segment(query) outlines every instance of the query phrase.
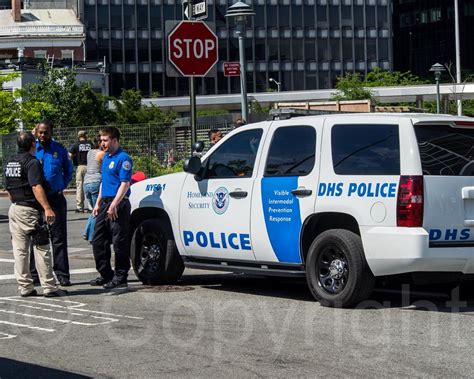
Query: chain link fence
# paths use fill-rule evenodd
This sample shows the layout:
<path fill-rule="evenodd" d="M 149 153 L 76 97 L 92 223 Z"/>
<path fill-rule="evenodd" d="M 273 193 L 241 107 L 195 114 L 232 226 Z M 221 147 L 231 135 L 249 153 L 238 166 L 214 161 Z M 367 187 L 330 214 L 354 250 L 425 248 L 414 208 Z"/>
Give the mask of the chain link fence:
<path fill-rule="evenodd" d="M 119 129 L 121 134 L 121 146 L 133 158 L 133 171 L 143 171 L 149 177 L 158 176 L 171 171 L 179 171 L 182 166 L 182 161 L 191 154 L 191 134 L 190 119 L 182 118 L 172 124 L 162 124 L 152 123 L 140 124 L 112 125 Z M 236 127 L 231 116 L 203 117 L 198 119 L 197 132 L 197 139 L 205 142 L 207 149 L 209 145 L 209 131 L 213 129 L 219 129 L 224 135 Z M 69 150 L 74 143 L 78 140 L 77 136 L 79 131 L 83 130 L 87 132 L 89 140 L 93 140 L 104 126 L 65 128 L 57 128 L 53 130 L 53 138 L 62 144 Z M 17 133 L 0 135 L 1 148 L 0 157 L 2 168 L 8 158 L 16 152 L 16 145 Z M 3 174 L 1 177 L 1 187 L 4 188 L 5 183 Z M 69 186 L 75 187 L 74 177 Z"/>

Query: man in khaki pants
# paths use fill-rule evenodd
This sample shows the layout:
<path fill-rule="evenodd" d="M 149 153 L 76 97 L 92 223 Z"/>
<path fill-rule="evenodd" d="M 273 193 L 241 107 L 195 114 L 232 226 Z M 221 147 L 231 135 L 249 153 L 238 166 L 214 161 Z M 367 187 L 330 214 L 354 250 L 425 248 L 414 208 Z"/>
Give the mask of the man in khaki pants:
<path fill-rule="evenodd" d="M 12 203 L 9 210 L 9 226 L 12 237 L 13 252 L 15 261 L 15 274 L 21 297 L 37 296 L 29 266 L 29 259 L 30 255 L 29 248 L 31 242 L 34 246 L 34 253 L 39 277 L 45 297 L 54 297 L 67 295 L 66 291 L 58 289 L 53 273 L 48 231 L 46 225 L 42 223 L 42 213 L 44 209 L 44 219 L 49 226 L 55 222 L 55 214 L 48 202 L 44 186 L 46 182 L 40 162 L 35 158 L 36 146 L 35 138 L 31 132 L 21 132 L 17 140 L 18 148 L 18 153 L 9 159 L 5 167 L 6 188 Z"/>
<path fill-rule="evenodd" d="M 88 205 L 84 204 L 85 200 L 83 185 L 85 176 L 87 171 L 87 157 L 88 151 L 92 150 L 92 142 L 87 139 L 87 135 L 85 131 L 78 131 L 78 140 L 71 148 L 69 152 L 74 164 L 76 167 L 76 213 L 87 211 Z M 91 210 L 94 204 L 90 204 Z"/>

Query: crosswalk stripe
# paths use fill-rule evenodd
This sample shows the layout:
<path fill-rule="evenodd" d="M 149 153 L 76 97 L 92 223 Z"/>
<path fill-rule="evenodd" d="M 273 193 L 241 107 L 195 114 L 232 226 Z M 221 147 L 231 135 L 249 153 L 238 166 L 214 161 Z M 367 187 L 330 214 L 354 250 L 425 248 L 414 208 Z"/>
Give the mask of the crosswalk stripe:
<path fill-rule="evenodd" d="M 97 270 L 94 268 L 85 268 L 81 269 L 76 269 L 70 270 L 70 274 L 73 275 L 85 274 L 90 273 L 97 273 Z M 15 279 L 15 275 L 13 274 L 3 274 L 5 275 L 0 275 L 0 281 L 5 280 L 10 280 Z"/>

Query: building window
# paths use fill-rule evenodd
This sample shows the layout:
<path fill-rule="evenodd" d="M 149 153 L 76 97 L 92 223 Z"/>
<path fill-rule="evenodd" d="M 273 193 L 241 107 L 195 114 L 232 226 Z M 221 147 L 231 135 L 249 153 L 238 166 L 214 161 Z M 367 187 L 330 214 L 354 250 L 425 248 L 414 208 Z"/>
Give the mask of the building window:
<path fill-rule="evenodd" d="M 74 54 L 73 50 L 61 50 L 62 59 L 65 60 L 63 59 L 68 59 L 72 60 L 73 58 L 73 54 Z"/>
<path fill-rule="evenodd" d="M 34 53 L 34 57 L 38 59 L 46 59 L 46 55 L 47 51 L 45 50 L 35 50 Z"/>

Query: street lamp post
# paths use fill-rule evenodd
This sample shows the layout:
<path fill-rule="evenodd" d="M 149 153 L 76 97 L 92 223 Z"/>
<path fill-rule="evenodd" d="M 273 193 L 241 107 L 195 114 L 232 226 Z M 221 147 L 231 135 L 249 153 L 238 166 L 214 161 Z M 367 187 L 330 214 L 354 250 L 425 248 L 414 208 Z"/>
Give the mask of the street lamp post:
<path fill-rule="evenodd" d="M 277 92 L 280 92 L 281 88 L 281 82 L 279 82 L 272 78 L 269 78 L 269 82 L 272 82 L 276 84 L 277 86 Z"/>
<path fill-rule="evenodd" d="M 239 46 L 240 73 L 241 91 L 241 107 L 242 119 L 244 122 L 248 122 L 248 108 L 246 84 L 246 71 L 245 48 L 244 41 L 246 28 L 246 24 L 248 17 L 255 15 L 252 8 L 248 5 L 240 1 L 229 7 L 224 17 L 234 18 L 237 26 L 237 31 Z"/>
<path fill-rule="evenodd" d="M 459 20 L 459 11 L 458 0 L 454 0 L 455 18 L 455 40 L 456 62 L 456 81 L 458 85 L 461 84 L 461 62 L 460 43 Z M 460 97 L 457 101 L 458 116 L 462 116 L 462 98 Z M 462 96 L 462 94 L 458 94 L 458 96 Z"/>
<path fill-rule="evenodd" d="M 440 112 L 440 89 L 439 85 L 442 72 L 446 71 L 443 65 L 437 63 L 433 65 L 432 66 L 429 71 L 434 72 L 436 84 L 436 90 L 437 110 L 437 114 L 441 113 Z"/>

